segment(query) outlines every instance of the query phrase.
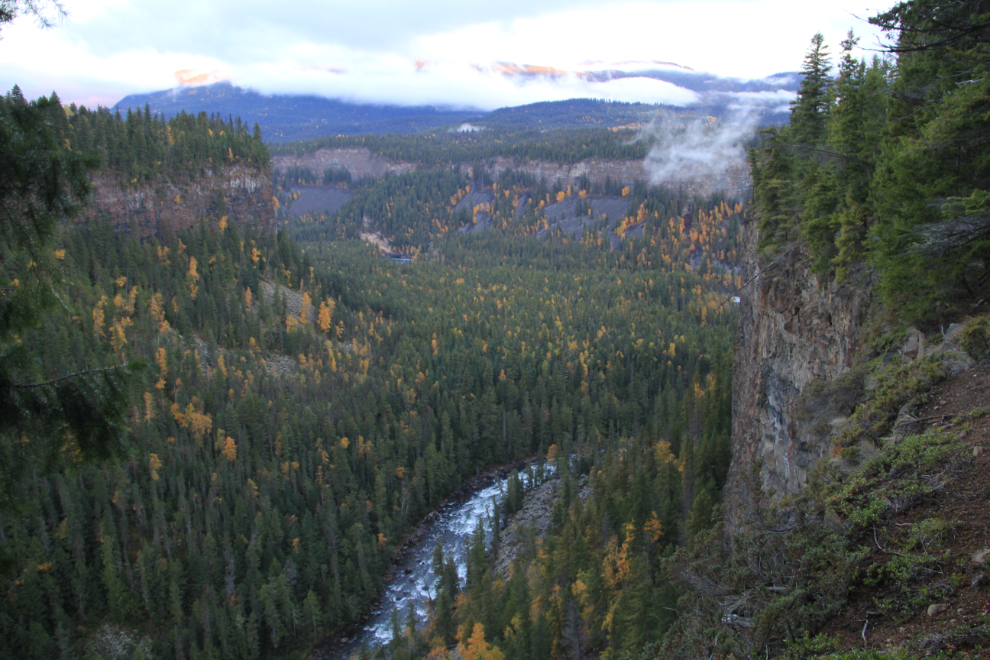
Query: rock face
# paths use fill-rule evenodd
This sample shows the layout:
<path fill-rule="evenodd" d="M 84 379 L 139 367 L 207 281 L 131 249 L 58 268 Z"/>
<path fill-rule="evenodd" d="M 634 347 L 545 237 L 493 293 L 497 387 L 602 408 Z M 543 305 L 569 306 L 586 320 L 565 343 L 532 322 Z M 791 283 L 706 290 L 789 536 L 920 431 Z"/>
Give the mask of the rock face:
<path fill-rule="evenodd" d="M 152 235 L 165 220 L 175 230 L 193 227 L 201 218 L 226 216 L 240 225 L 258 224 L 264 229 L 275 228 L 275 214 L 271 176 L 269 172 L 254 168 L 235 166 L 207 172 L 203 175 L 189 180 L 173 182 L 166 180 L 151 183 L 128 184 L 112 174 L 102 173 L 95 177 L 92 202 L 84 211 L 87 221 L 99 217 L 108 217 L 117 228 L 125 229 L 135 226 L 143 238 Z"/>
<path fill-rule="evenodd" d="M 733 381 L 733 420 L 732 437 L 733 459 L 725 492 L 730 517 L 742 505 L 747 491 L 745 482 L 753 465 L 761 460 L 760 485 L 776 490 L 778 497 L 799 491 L 806 482 L 808 469 L 832 448 L 828 433 L 816 432 L 802 421 L 800 396 L 810 382 L 831 382 L 849 370 L 858 345 L 859 330 L 865 321 L 872 298 L 868 290 L 822 283 L 808 270 L 806 253 L 799 247 L 776 257 L 758 258 L 756 248 L 760 237 L 753 222 L 746 229 L 744 290 L 741 295 Z"/>

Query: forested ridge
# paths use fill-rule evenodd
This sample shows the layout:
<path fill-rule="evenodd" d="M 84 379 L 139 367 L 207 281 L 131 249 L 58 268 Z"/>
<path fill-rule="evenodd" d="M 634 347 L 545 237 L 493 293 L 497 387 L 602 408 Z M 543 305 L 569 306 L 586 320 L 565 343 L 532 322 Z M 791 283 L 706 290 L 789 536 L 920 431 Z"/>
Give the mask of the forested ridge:
<path fill-rule="evenodd" d="M 65 147 L 93 159 L 99 170 L 113 172 L 125 182 L 135 183 L 163 179 L 186 180 L 218 167 L 237 164 L 264 170 L 269 167 L 270 155 L 262 140 L 257 123 L 252 131 L 240 120 L 202 112 L 197 115 L 181 113 L 167 120 L 161 115 L 152 115 L 146 105 L 144 112 L 127 110 L 125 117 L 102 106 L 92 110 L 72 104 L 63 108 L 59 102 L 51 118 Z M 57 96 L 53 93 L 51 101 L 58 102 Z"/>
<path fill-rule="evenodd" d="M 966 310 L 964 300 L 978 299 L 987 282 L 988 254 L 986 123 L 988 41 L 985 34 L 986 8 L 974 2 L 945 3 L 921 0 L 900 3 L 870 20 L 888 34 L 888 54 L 859 60 L 851 55 L 859 40 L 851 32 L 840 46 L 837 69 L 830 63 L 828 45 L 817 34 L 803 66 L 803 80 L 789 126 L 766 131 L 764 147 L 752 153 L 754 186 L 762 248 L 771 253 L 806 244 L 816 271 L 828 279 L 861 282 L 871 268 L 879 275 L 879 289 L 889 307 L 907 321 L 935 322 Z"/>
<path fill-rule="evenodd" d="M 535 234 L 536 220 L 515 217 L 514 195 L 580 194 L 519 180 L 505 195 L 501 226 L 481 236 L 434 231 L 434 211 L 449 214 L 473 182 L 450 173 L 428 171 L 369 183 L 361 212 L 422 251 L 414 265 L 395 264 L 351 237 L 359 216 L 345 210 L 333 218 L 306 218 L 275 234 L 217 217 L 176 233 L 164 227 L 146 241 L 101 219 L 68 225 L 45 250 L 61 274 L 64 304 L 53 307 L 17 341 L 35 358 L 16 375 L 25 384 L 136 360 L 147 364 L 132 383 L 121 459 L 93 462 L 65 450 L 49 465 L 25 463 L 23 473 L 6 472 L 5 488 L 14 503 L 0 511 L 3 546 L 16 558 L 15 576 L 5 580 L 0 616 L 0 653 L 7 658 L 106 655 L 111 643 L 136 656 L 172 658 L 292 657 L 361 616 L 380 589 L 391 555 L 418 520 L 479 469 L 550 451 L 580 456 L 584 470 L 646 428 L 688 428 L 701 447 L 701 489 L 715 497 L 728 459 L 725 410 L 733 308 L 725 299 L 737 284 L 730 267 L 742 207 L 642 187 L 626 192 L 648 230 L 614 248 L 610 240 Z M 263 144 L 236 122 L 202 116 L 171 119 L 62 108 L 54 98 L 44 100 L 49 124 L 67 158 L 88 158 L 89 166 L 151 181 L 158 177 L 185 177 L 226 157 L 263 170 Z M 30 437 L 3 435 L 4 464 L 23 455 Z M 683 508 L 670 499 L 657 512 L 674 528 Z M 4 276 L 31 271 L 25 255 L 17 255 Z M 684 391 L 694 403 L 682 413 Z M 400 212 L 414 198 L 423 206 Z"/>
<path fill-rule="evenodd" d="M 636 133 L 630 128 L 610 130 L 596 129 L 576 129 L 549 131 L 532 129 L 486 128 L 482 130 L 459 132 L 452 131 L 415 134 L 329 136 L 302 141 L 271 145 L 272 155 L 301 155 L 322 148 L 344 148 L 365 147 L 375 154 L 395 160 L 413 162 L 425 166 L 435 167 L 456 163 L 482 162 L 490 158 L 501 157 L 568 163 L 574 163 L 587 158 L 598 158 L 642 160 L 650 147 L 646 140 L 634 140 Z"/>

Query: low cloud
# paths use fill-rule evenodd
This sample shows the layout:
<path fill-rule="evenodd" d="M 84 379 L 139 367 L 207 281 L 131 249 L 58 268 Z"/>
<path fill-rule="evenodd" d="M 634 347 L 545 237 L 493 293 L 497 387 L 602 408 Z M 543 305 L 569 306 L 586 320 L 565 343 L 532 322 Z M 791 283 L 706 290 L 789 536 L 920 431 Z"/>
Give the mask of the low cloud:
<path fill-rule="evenodd" d="M 673 185 L 703 181 L 713 182 L 716 187 L 727 184 L 728 177 L 735 171 L 745 167 L 747 145 L 756 133 L 759 123 L 758 114 L 740 109 L 721 121 L 711 116 L 690 120 L 660 119 L 644 129 L 641 139 L 649 139 L 654 142 L 644 162 L 644 167 L 649 173 L 651 183 Z"/>

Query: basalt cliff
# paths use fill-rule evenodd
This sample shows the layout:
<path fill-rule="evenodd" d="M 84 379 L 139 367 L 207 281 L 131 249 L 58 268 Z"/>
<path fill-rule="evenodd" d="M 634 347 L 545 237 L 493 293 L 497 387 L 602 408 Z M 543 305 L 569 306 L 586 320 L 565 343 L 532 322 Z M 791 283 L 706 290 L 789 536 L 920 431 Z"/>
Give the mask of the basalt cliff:
<path fill-rule="evenodd" d="M 93 197 L 84 214 L 88 221 L 105 216 L 119 229 L 136 229 L 143 238 L 151 235 L 166 221 L 173 230 L 193 227 L 201 218 L 219 218 L 224 216 L 241 225 L 258 225 L 265 230 L 275 227 L 275 212 L 271 174 L 261 169 L 238 165 L 207 170 L 195 178 L 162 179 L 150 182 L 126 182 L 113 173 L 102 172 L 93 179 Z"/>
<path fill-rule="evenodd" d="M 747 482 L 758 465 L 758 485 L 775 490 L 778 496 L 798 492 L 806 483 L 809 469 L 833 449 L 830 428 L 842 424 L 842 411 L 833 409 L 830 415 L 809 415 L 807 390 L 832 382 L 850 370 L 861 340 L 860 333 L 873 299 L 868 286 L 840 286 L 833 282 L 823 282 L 809 270 L 807 254 L 800 245 L 770 256 L 758 254 L 759 233 L 753 221 L 747 228 L 744 255 L 744 289 L 740 296 L 738 333 L 735 349 L 732 440 L 733 460 L 725 491 L 729 517 L 747 493 Z"/>

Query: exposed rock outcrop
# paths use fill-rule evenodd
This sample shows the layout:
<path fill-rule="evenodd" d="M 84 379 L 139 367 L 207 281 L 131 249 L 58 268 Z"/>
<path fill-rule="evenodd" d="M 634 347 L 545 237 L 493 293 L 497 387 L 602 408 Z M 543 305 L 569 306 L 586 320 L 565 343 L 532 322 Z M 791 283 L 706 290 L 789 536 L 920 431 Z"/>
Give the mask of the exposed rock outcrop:
<path fill-rule="evenodd" d="M 135 225 L 142 237 L 152 235 L 165 220 L 175 230 L 193 227 L 201 218 L 226 216 L 240 225 L 257 224 L 267 230 L 275 227 L 275 214 L 271 176 L 269 172 L 245 166 L 235 166 L 207 171 L 201 176 L 188 180 L 128 183 L 111 173 L 101 173 L 95 177 L 92 202 L 83 213 L 88 220 L 103 216 L 110 218 L 115 227 L 127 229 Z"/>
<path fill-rule="evenodd" d="M 796 492 L 806 483 L 809 468 L 833 448 L 829 432 L 814 432 L 801 414 L 801 394 L 811 382 L 831 382 L 848 371 L 859 345 L 859 331 L 866 319 L 872 299 L 869 289 L 823 283 L 808 269 L 808 257 L 800 245 L 776 257 L 760 258 L 757 254 L 759 235 L 753 222 L 746 229 L 744 289 L 739 307 L 739 324 L 735 352 L 733 395 L 732 464 L 725 493 L 730 519 L 746 494 L 745 481 L 755 463 L 761 460 L 760 485 L 776 490 L 778 496 Z"/>
<path fill-rule="evenodd" d="M 494 567 L 497 574 L 508 580 L 511 565 L 516 559 L 523 545 L 544 537 L 550 525 L 553 508 L 561 489 L 562 483 L 559 479 L 553 479 L 534 488 L 526 493 L 523 508 L 512 517 L 506 526 L 500 533 L 498 552 Z M 591 482 L 585 474 L 576 483 L 578 497 L 584 502 L 591 493 Z"/>

